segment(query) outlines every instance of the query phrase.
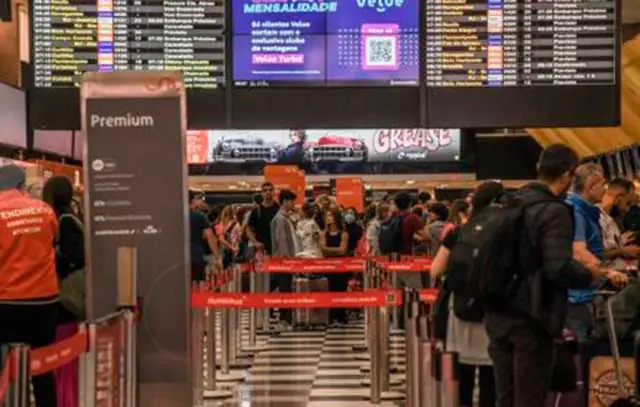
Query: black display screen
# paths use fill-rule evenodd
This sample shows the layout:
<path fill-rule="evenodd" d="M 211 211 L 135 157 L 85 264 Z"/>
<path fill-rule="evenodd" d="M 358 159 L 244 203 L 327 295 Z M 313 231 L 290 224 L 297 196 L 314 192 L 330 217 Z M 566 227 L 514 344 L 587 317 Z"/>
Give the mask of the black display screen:
<path fill-rule="evenodd" d="M 503 125 L 536 126 L 614 124 L 617 120 L 618 80 L 617 76 L 618 46 L 617 27 L 619 10 L 615 0 L 426 0 L 425 25 L 425 84 L 430 107 L 429 118 L 432 125 L 451 120 L 454 115 L 467 126 Z"/>
<path fill-rule="evenodd" d="M 225 83 L 225 2 L 221 0 L 33 0 L 33 42 L 34 82 L 35 88 L 77 87 L 83 73 L 89 71 L 135 71 L 158 70 L 182 71 L 186 87 L 198 89 L 216 89 Z"/>
<path fill-rule="evenodd" d="M 620 77 L 619 0 L 423 0 L 417 4 L 419 14 L 418 35 L 406 11 L 415 9 L 412 0 L 375 1 L 309 0 L 270 2 L 238 0 L 232 4 L 223 0 L 33 0 L 33 83 L 29 93 L 30 119 L 36 129 L 79 129 L 78 80 L 85 71 L 180 70 L 185 74 L 190 129 L 369 128 L 437 128 L 611 126 L 620 123 Z M 322 10 L 334 3 L 336 11 L 312 14 L 308 10 Z M 304 50 L 322 36 L 325 45 Z M 318 30 L 309 33 L 293 30 L 292 26 Z M 315 57 L 324 59 L 324 63 L 310 64 Z M 390 64 L 372 70 L 373 64 Z M 297 74 L 318 71 L 317 76 Z M 288 23 L 285 15 L 297 17 Z M 302 71 L 288 68 L 298 66 Z"/>

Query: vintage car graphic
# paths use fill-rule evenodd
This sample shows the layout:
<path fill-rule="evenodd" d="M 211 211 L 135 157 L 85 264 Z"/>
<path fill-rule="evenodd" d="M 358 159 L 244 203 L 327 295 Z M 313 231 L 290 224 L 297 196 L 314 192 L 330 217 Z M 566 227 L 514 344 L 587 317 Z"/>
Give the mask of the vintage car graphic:
<path fill-rule="evenodd" d="M 305 158 L 309 161 L 314 162 L 329 161 L 352 162 L 367 161 L 368 151 L 366 144 L 360 139 L 352 137 L 347 137 L 328 134 L 310 142 L 305 147 Z"/>
<path fill-rule="evenodd" d="M 278 142 L 268 142 L 259 137 L 248 135 L 242 136 L 235 136 L 231 138 L 223 138 L 219 140 L 213 149 L 213 161 L 218 162 L 232 162 L 236 163 L 249 162 L 262 162 L 271 163 L 277 161 L 279 152 L 282 147 Z"/>

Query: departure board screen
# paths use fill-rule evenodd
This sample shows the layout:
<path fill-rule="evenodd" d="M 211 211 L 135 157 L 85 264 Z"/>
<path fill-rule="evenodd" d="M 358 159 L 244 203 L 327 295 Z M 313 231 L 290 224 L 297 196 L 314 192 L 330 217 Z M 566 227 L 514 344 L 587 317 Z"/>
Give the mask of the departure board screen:
<path fill-rule="evenodd" d="M 617 0 L 425 0 L 425 79 L 433 126 L 451 121 L 449 110 L 464 109 L 465 115 L 457 114 L 470 126 L 515 125 L 541 126 L 558 125 L 599 125 L 614 124 L 617 120 L 618 99 L 617 68 L 619 64 L 619 43 L 617 31 L 619 9 Z"/>
<path fill-rule="evenodd" d="M 83 73 L 89 71 L 126 71 L 171 70 L 183 72 L 186 86 L 195 89 L 214 89 L 223 85 L 225 76 L 225 0 L 33 0 L 33 42 L 34 80 L 36 88 L 53 88 L 77 86 Z"/>

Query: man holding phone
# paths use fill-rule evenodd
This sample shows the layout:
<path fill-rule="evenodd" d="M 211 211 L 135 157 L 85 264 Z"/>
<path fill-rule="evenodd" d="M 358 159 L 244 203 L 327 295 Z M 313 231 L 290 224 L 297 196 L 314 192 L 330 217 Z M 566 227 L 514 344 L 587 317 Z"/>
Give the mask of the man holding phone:
<path fill-rule="evenodd" d="M 635 192 L 634 184 L 630 181 L 622 178 L 616 178 L 607 183 L 605 192 L 599 207 L 601 211 L 599 223 L 602 231 L 602 237 L 606 261 L 610 262 L 612 268 L 619 270 L 626 270 L 627 261 L 636 258 L 640 255 L 640 246 L 633 243 L 636 236 L 636 232 L 630 231 L 623 233 L 619 225 L 622 219 L 629 209 Z"/>

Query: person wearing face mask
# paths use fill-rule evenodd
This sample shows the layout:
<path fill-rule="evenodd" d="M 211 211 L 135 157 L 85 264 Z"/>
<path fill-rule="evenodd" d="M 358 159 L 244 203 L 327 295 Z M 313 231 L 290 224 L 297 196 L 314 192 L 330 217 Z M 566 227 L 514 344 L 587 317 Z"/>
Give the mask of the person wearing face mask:
<path fill-rule="evenodd" d="M 630 195 L 634 194 L 632 182 L 621 178 L 617 178 L 607 183 L 606 191 L 599 206 L 601 212 L 599 222 L 602 232 L 602 238 L 606 258 L 613 268 L 617 270 L 623 270 L 627 267 L 625 259 L 635 259 L 640 253 L 640 246 L 634 244 L 630 244 L 634 239 L 634 232 L 622 233 L 619 225 L 618 220 L 622 218 L 629 208 Z"/>
<path fill-rule="evenodd" d="M 358 220 L 355 208 L 348 208 L 344 213 L 343 217 L 348 237 L 347 255 L 352 256 L 354 254 L 359 242 L 363 235 L 363 228 L 358 224 L 357 220 Z"/>

